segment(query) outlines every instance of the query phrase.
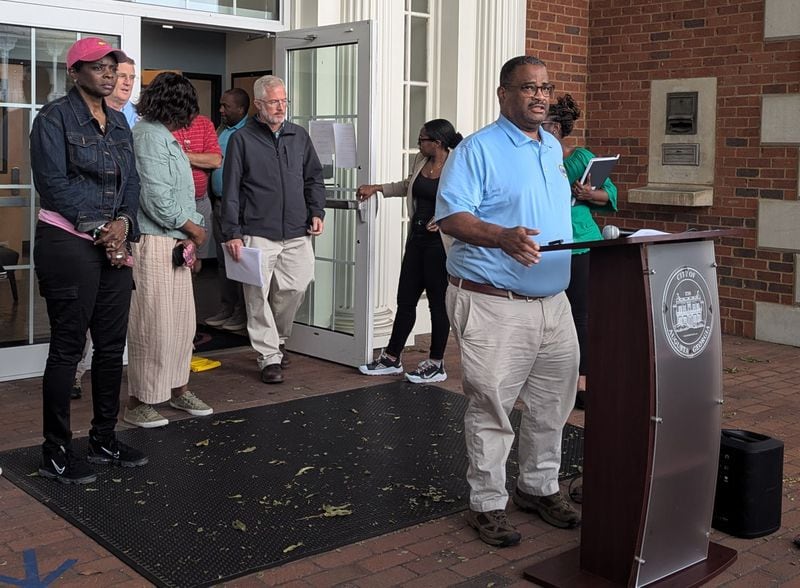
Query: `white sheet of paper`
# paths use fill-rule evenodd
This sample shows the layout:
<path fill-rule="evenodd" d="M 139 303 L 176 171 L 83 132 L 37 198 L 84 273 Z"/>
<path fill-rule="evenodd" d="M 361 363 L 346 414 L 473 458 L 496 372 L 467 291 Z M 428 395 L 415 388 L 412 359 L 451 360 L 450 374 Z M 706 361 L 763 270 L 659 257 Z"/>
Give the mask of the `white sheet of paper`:
<path fill-rule="evenodd" d="M 261 262 L 261 250 L 257 248 L 242 247 L 239 262 L 236 262 L 231 256 L 227 248 L 223 246 L 223 251 L 225 259 L 226 274 L 229 279 L 261 287 L 263 287 L 264 283 Z"/>
<path fill-rule="evenodd" d="M 334 123 L 333 127 L 335 146 L 335 167 L 340 168 L 353 168 L 357 167 L 356 142 L 354 125 L 350 123 Z"/>
<path fill-rule="evenodd" d="M 668 233 L 653 229 L 640 229 L 629 235 L 632 237 L 637 237 L 654 236 L 670 234 Z"/>
<path fill-rule="evenodd" d="M 335 146 L 334 129 L 334 125 L 333 121 L 313 120 L 309 122 L 309 134 L 317 154 L 321 161 L 330 162 L 334 153 Z"/>

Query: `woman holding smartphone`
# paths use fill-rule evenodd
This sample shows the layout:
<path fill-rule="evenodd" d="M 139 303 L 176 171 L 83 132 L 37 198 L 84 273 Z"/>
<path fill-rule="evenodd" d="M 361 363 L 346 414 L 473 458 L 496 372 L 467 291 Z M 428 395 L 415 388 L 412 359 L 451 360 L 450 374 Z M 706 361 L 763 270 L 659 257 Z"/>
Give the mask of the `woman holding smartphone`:
<path fill-rule="evenodd" d="M 389 343 L 376 360 L 358 368 L 361 373 L 367 375 L 387 375 L 403 373 L 401 354 L 416 319 L 416 306 L 424 290 L 427 294 L 431 316 L 432 332 L 429 358 L 421 362 L 414 371 L 405 374 L 406 379 L 413 383 L 428 383 L 445 381 L 447 377 L 443 364 L 443 358 L 449 333 L 449 321 L 445 307 L 445 294 L 447 286 L 446 252 L 438 226 L 433 222 L 439 178 L 450 151 L 461 141 L 462 137 L 448 120 L 435 119 L 425 123 L 420 130 L 418 141 L 419 151 L 413 163 L 409 177 L 402 182 L 359 186 L 357 193 L 359 200 L 367 200 L 379 191 L 386 197 L 406 196 L 410 223 L 398 286 L 396 314 Z"/>

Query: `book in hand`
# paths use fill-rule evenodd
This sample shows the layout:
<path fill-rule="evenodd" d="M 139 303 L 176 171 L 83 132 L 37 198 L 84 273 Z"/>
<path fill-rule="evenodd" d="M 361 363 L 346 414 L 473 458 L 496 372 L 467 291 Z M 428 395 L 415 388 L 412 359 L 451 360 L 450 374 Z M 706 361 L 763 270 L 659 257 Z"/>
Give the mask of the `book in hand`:
<path fill-rule="evenodd" d="M 593 157 L 589 162 L 580 180 L 580 184 L 585 184 L 590 178 L 592 187 L 594 189 L 603 185 L 618 161 L 620 157 L 618 153 L 616 156 L 598 157 Z"/>

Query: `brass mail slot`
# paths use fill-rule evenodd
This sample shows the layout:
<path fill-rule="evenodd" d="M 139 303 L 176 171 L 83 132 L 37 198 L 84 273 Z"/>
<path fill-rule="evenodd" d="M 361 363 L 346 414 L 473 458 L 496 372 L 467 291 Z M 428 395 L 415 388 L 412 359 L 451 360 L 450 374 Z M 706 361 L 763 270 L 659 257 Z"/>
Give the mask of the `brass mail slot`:
<path fill-rule="evenodd" d="M 699 166 L 699 144 L 674 144 L 662 144 L 662 165 L 676 165 Z"/>

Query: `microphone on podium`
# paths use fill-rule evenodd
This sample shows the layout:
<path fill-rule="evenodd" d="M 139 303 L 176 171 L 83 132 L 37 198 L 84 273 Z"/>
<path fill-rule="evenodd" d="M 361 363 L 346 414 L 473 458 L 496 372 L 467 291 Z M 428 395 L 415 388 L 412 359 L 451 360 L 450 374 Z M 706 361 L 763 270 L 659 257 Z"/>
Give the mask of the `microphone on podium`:
<path fill-rule="evenodd" d="M 629 230 L 621 229 L 614 225 L 605 225 L 602 230 L 602 236 L 604 240 L 609 240 L 627 237 L 629 237 L 635 233 L 635 230 Z"/>

